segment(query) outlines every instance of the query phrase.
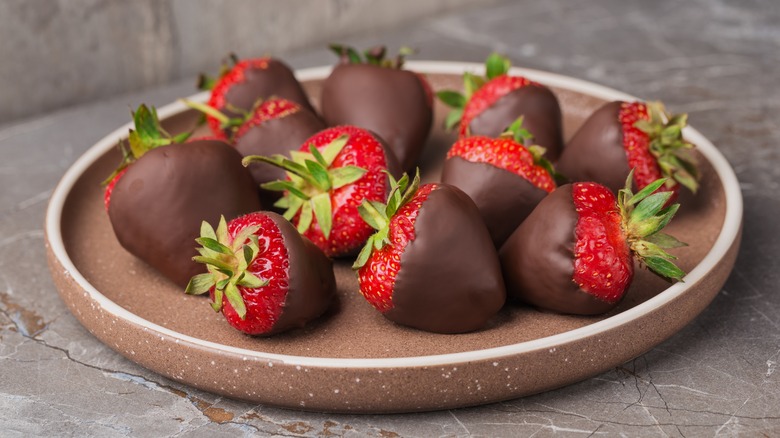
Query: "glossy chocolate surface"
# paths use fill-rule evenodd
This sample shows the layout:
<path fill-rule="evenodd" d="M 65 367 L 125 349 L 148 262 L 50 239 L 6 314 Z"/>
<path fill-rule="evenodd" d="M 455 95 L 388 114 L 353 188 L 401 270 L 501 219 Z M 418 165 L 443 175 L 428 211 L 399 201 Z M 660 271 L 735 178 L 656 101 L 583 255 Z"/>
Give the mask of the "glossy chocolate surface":
<path fill-rule="evenodd" d="M 400 261 L 401 267 L 395 281 L 393 300 L 394 307 L 384 314 L 391 320 L 401 324 L 428 331 L 442 333 L 457 333 L 473 331 L 485 327 L 488 322 L 503 306 L 506 296 L 496 249 L 473 201 L 458 188 L 441 183 L 423 203 L 415 223 L 416 238 L 406 246 Z"/>
<path fill-rule="evenodd" d="M 465 192 L 475 203 L 489 231 L 496 248 L 500 248 L 503 243 L 516 228 L 520 225 L 536 206 L 548 193 L 538 188 L 522 177 L 504 169 L 485 163 L 471 162 L 456 156 L 446 160 L 443 169 L 441 181 L 456 186 Z"/>
<path fill-rule="evenodd" d="M 427 96 L 418 76 L 414 72 L 380 67 L 366 64 L 344 64 L 336 66 L 323 85 L 322 94 L 322 115 L 329 126 L 345 124 L 355 125 L 373 131 L 386 141 L 396 156 L 403 170 L 408 171 L 413 169 L 420 155 L 432 125 L 432 110 L 428 105 Z"/>
<path fill-rule="evenodd" d="M 290 329 L 302 327 L 312 320 L 320 316 L 327 311 L 336 298 L 336 283 L 331 260 L 326 257 L 319 248 L 306 238 L 301 236 L 291 223 L 278 214 L 271 212 L 265 212 L 274 221 L 282 234 L 288 252 L 289 264 L 289 288 L 281 315 L 272 329 L 268 334 L 276 333 Z"/>
<path fill-rule="evenodd" d="M 583 315 L 593 315 L 603 313 L 615 307 L 618 303 L 607 303 L 581 290 L 573 280 L 574 268 L 574 250 L 576 239 L 575 231 L 578 217 L 572 198 L 572 186 L 568 184 L 558 188 L 541 201 L 537 207 L 509 238 L 500 250 L 500 258 L 509 298 L 518 299 L 543 309 L 564 313 Z"/>
<path fill-rule="evenodd" d="M 558 100 L 548 87 L 540 85 L 527 85 L 506 94 L 470 122 L 469 128 L 472 135 L 482 135 L 490 137 L 497 137 L 520 116 L 524 118 L 523 125 L 534 137 L 533 143 L 547 148 L 545 155 L 550 161 L 556 161 L 564 149 L 561 109 Z"/>
<path fill-rule="evenodd" d="M 247 110 L 251 109 L 258 99 L 264 99 L 274 96 L 286 99 L 297 103 L 312 112 L 316 113 L 301 85 L 296 79 L 292 70 L 284 63 L 275 59 L 268 59 L 267 68 L 248 68 L 245 72 L 245 81 L 235 85 L 228 90 L 225 96 L 226 102 L 233 106 Z M 226 109 L 221 110 L 230 117 L 236 117 L 240 115 Z"/>
<path fill-rule="evenodd" d="M 195 239 L 199 237 L 201 222 L 218 223 L 221 214 L 228 220 L 243 214 L 259 210 L 261 206 L 254 181 L 241 163 L 241 157 L 231 146 L 219 141 L 203 140 L 180 144 L 174 144 L 151 150 L 130 166 L 114 187 L 108 212 L 117 240 L 126 250 L 151 266 L 182 288 L 186 286 L 191 277 L 204 271 L 204 266 L 191 260 L 197 253 Z"/>
<path fill-rule="evenodd" d="M 625 186 L 625 182 L 630 170 L 625 150 L 623 146 L 623 137 L 622 128 L 618 118 L 620 110 L 621 102 L 616 101 L 604 104 L 588 118 L 568 143 L 565 150 L 556 166 L 558 171 L 568 178 L 571 182 L 584 181 L 590 181 L 599 183 L 616 192 Z"/>

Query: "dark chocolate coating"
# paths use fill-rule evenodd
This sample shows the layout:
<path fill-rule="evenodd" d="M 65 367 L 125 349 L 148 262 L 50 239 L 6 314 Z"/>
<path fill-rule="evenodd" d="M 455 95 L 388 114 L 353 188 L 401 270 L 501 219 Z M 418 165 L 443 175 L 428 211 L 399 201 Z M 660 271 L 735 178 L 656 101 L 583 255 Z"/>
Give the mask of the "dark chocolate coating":
<path fill-rule="evenodd" d="M 500 250 L 500 258 L 509 298 L 521 300 L 538 307 L 562 313 L 586 315 L 600 314 L 613 308 L 618 303 L 608 303 L 580 289 L 573 280 L 574 268 L 574 249 L 576 241 L 575 233 L 578 216 L 572 198 L 572 186 L 568 184 L 556 189 L 541 201 L 537 207 L 507 240 Z"/>
<path fill-rule="evenodd" d="M 609 102 L 598 109 L 588 118 L 568 143 L 556 166 L 557 170 L 572 182 L 583 181 L 596 182 L 606 186 L 615 193 L 624 187 L 628 175 L 630 171 L 627 157 L 623 144 L 623 137 L 622 128 L 618 118 L 622 102 Z"/>
<path fill-rule="evenodd" d="M 522 177 L 504 169 L 485 163 L 474 163 L 457 156 L 446 159 L 440 181 L 456 186 L 465 192 L 475 203 L 489 231 L 496 248 L 500 248 L 503 243 L 509 236 L 525 219 L 542 199 L 546 196 L 547 192 L 537 187 Z"/>
<path fill-rule="evenodd" d="M 322 115 L 329 126 L 345 124 L 355 125 L 373 131 L 386 141 L 397 158 L 403 170 L 408 172 L 413 169 L 421 153 L 431 127 L 433 115 L 419 77 L 414 72 L 387 68 L 366 64 L 343 64 L 335 67 L 330 76 L 325 80 L 322 90 Z"/>
<path fill-rule="evenodd" d="M 395 281 L 393 296 L 393 308 L 384 314 L 389 319 L 400 324 L 428 331 L 442 333 L 460 333 L 480 329 L 500 310 L 507 298 L 496 249 L 473 201 L 458 188 L 441 183 L 423 203 L 414 225 L 416 236 L 405 248 L 400 261 L 401 267 Z"/>
<path fill-rule="evenodd" d="M 130 166 L 113 189 L 108 213 L 115 234 L 120 244 L 129 252 L 144 261 L 182 288 L 186 286 L 191 277 L 205 271 L 204 266 L 191 260 L 197 253 L 195 239 L 199 237 L 202 220 L 215 224 L 223 214 L 228 220 L 241 215 L 262 209 L 255 184 L 249 172 L 241 165 L 241 155 L 223 141 L 202 140 L 181 144 L 174 144 L 151 150 Z"/>
<path fill-rule="evenodd" d="M 559 103 L 555 95 L 545 86 L 531 84 L 515 90 L 503 96 L 491 106 L 474 118 L 469 125 L 471 135 L 482 135 L 490 137 L 497 137 L 520 116 L 524 116 L 523 125 L 534 137 L 533 143 L 547 148 L 545 155 L 550 161 L 556 161 L 564 149 L 564 144 L 562 130 L 562 115 Z"/>
<path fill-rule="evenodd" d="M 284 63 L 276 59 L 269 59 L 267 68 L 263 69 L 257 68 L 248 68 L 245 72 L 245 81 L 232 86 L 225 95 L 226 102 L 235 107 L 250 110 L 258 99 L 264 99 L 274 96 L 286 99 L 297 103 L 311 112 L 317 114 L 302 87 L 295 77 L 293 71 Z M 221 110 L 230 117 L 238 117 L 240 115 L 226 109 Z"/>
<path fill-rule="evenodd" d="M 325 128 L 324 122 L 311 112 L 302 108 L 298 111 L 281 118 L 268 120 L 251 128 L 242 136 L 236 140 L 235 148 L 242 156 L 255 155 L 269 156 L 275 154 L 281 154 L 288 157 L 290 151 L 300 149 L 304 141 Z M 248 167 L 257 185 L 272 181 L 285 179 L 286 175 L 284 170 L 275 166 L 265 163 L 255 162 Z M 270 205 L 281 196 L 281 192 L 274 192 L 260 189 L 263 204 Z"/>
<path fill-rule="evenodd" d="M 277 321 L 267 335 L 277 333 L 291 329 L 302 327 L 327 311 L 336 298 L 336 283 L 332 263 L 316 245 L 306 238 L 300 235 L 291 223 L 278 214 L 271 212 L 265 212 L 277 225 L 283 237 L 288 252 L 289 264 L 289 287 L 282 312 Z"/>

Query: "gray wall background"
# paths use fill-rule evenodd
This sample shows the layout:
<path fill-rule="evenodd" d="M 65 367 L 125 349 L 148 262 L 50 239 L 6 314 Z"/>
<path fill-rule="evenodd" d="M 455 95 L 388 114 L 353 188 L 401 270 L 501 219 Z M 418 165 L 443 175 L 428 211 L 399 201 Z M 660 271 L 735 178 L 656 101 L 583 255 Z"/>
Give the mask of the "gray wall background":
<path fill-rule="evenodd" d="M 221 60 L 231 50 L 244 57 L 272 54 L 278 56 L 299 49 L 325 45 L 336 38 L 356 33 L 368 34 L 447 11 L 482 5 L 493 0 L 131 0 L 0 0 L 0 124 L 13 120 L 71 105 L 195 76 L 199 72 L 216 73 Z"/>

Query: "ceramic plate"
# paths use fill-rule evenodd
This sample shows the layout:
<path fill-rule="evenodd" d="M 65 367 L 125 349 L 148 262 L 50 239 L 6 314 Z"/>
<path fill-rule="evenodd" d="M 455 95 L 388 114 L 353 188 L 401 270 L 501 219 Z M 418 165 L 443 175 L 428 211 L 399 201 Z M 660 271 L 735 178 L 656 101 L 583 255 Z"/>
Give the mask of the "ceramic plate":
<path fill-rule="evenodd" d="M 204 297 L 190 297 L 119 247 L 103 208 L 101 182 L 120 159 L 114 145 L 128 134 L 127 124 L 95 144 L 68 170 L 52 195 L 46 218 L 47 253 L 52 276 L 62 298 L 79 321 L 100 340 L 129 359 L 164 376 L 204 390 L 259 403 L 308 410 L 342 412 L 405 412 L 454 408 L 506 400 L 555 388 L 588 378 L 630 360 L 670 337 L 699 314 L 720 290 L 733 266 L 741 234 L 742 200 L 735 174 L 720 152 L 694 128 L 685 129 L 685 138 L 697 145 L 703 176 L 700 193 L 681 197 L 682 208 L 668 230 L 691 244 L 675 252 L 687 274 L 685 282 L 671 285 L 640 269 L 630 290 L 618 309 L 599 317 L 562 316 L 520 306 L 508 306 L 482 331 L 458 335 L 432 334 L 396 326 L 377 313 L 357 292 L 357 283 L 347 261 L 335 264 L 340 300 L 338 308 L 305 329 L 269 338 L 253 338 L 239 334 L 211 309 Z M 604 101 L 633 99 L 630 95 L 587 82 L 550 73 L 514 68 L 512 72 L 550 86 L 559 98 L 564 112 L 565 137 L 569 138 L 586 117 Z M 407 68 L 427 73 L 434 89 L 459 88 L 464 70 L 482 74 L 481 65 L 443 62 L 408 62 Z M 455 138 L 441 129 L 446 109 L 437 103 L 435 126 L 420 164 L 424 179 L 435 180 L 445 153 Z M 193 127 L 197 116 L 178 102 L 158 109 L 168 130 L 176 131 Z M 301 70 L 297 74 L 316 103 L 329 67 Z M 208 95 L 201 93 L 190 98 L 204 102 Z"/>

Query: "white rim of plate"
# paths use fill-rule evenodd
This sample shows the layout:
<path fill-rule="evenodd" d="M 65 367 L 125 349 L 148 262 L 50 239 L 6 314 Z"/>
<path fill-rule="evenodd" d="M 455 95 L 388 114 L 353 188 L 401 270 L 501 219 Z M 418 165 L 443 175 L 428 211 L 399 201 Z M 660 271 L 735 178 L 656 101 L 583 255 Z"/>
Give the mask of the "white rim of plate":
<path fill-rule="evenodd" d="M 723 258 L 738 236 L 743 212 L 742 197 L 735 173 L 725 158 L 708 139 L 691 127 L 685 128 L 684 134 L 710 162 L 722 181 L 726 197 L 726 213 L 722 230 L 713 246 L 700 263 L 685 276 L 686 283 L 676 283 L 649 300 L 611 317 L 571 331 L 520 343 L 466 352 L 424 356 L 385 358 L 325 358 L 277 354 L 238 348 L 193 337 L 168 329 L 137 316 L 109 299 L 91 285 L 76 268 L 64 247 L 60 227 L 64 203 L 75 183 L 88 167 L 125 137 L 132 124 L 128 123 L 109 134 L 87 150 L 66 172 L 52 194 L 47 211 L 45 227 L 51 250 L 65 270 L 101 308 L 119 318 L 177 340 L 179 344 L 184 343 L 249 359 L 262 360 L 291 365 L 328 368 L 409 368 L 455 364 L 497 359 L 543 349 L 553 348 L 561 344 L 595 336 L 646 315 L 683 294 L 690 285 L 697 283 Z M 513 67 L 510 74 L 521 75 L 549 86 L 570 90 L 606 100 L 637 100 L 634 96 L 587 81 L 543 71 Z M 475 63 L 437 61 L 410 61 L 405 64 L 408 69 L 431 74 L 461 74 L 466 71 L 483 75 L 485 66 Z M 330 73 L 332 65 L 298 70 L 296 75 L 300 81 L 322 79 Z M 188 109 L 183 103 L 177 101 L 158 109 L 160 118 L 166 118 Z M 208 91 L 189 96 L 190 100 L 207 101 Z"/>

